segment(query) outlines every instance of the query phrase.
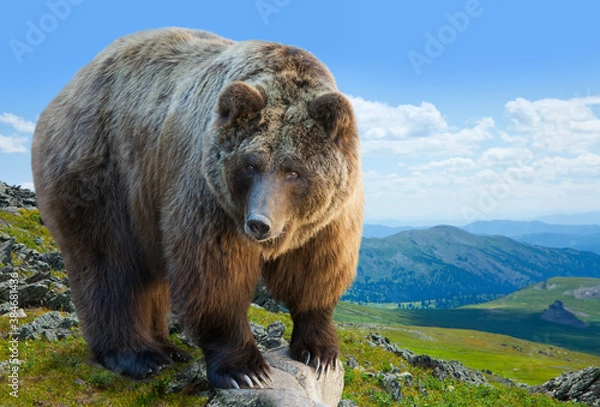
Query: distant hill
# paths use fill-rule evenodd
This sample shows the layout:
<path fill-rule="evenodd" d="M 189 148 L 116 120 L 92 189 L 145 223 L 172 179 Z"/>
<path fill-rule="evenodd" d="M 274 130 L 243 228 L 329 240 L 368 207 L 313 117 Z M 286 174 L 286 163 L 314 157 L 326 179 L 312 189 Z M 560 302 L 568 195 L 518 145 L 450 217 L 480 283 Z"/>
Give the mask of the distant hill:
<path fill-rule="evenodd" d="M 539 221 L 522 221 L 500 220 L 494 220 L 492 221 L 480 221 L 474 222 L 463 227 L 465 231 L 476 234 L 497 235 L 512 237 L 534 234 L 548 233 L 570 235 L 583 235 L 600 234 L 600 225 L 568 225 L 550 224 Z"/>
<path fill-rule="evenodd" d="M 549 247 L 560 248 L 569 248 L 581 251 L 591 251 L 600 254 L 600 233 L 585 235 L 562 234 L 558 233 L 533 233 L 514 237 L 515 240 L 526 243 Z"/>
<path fill-rule="evenodd" d="M 600 278 L 579 278 L 555 277 L 543 282 L 534 284 L 496 300 L 480 304 L 463 307 L 473 309 L 501 309 L 524 310 L 541 313 L 549 308 L 549 305 L 558 300 L 563 304 L 565 308 L 585 323 L 592 324 L 600 327 Z"/>
<path fill-rule="evenodd" d="M 596 211 L 592 212 L 575 214 L 559 214 L 544 216 L 537 218 L 536 220 L 552 224 L 567 224 L 571 225 L 586 224 L 593 224 L 600 225 L 600 211 Z"/>
<path fill-rule="evenodd" d="M 365 237 L 361 246 L 357 279 L 343 299 L 358 302 L 396 302 L 442 299 L 449 307 L 479 302 L 487 296 L 494 298 L 499 294 L 507 294 L 529 285 L 557 276 L 583 276 L 600 277 L 600 255 L 588 252 L 581 252 L 570 249 L 558 249 L 529 245 L 501 236 L 479 236 L 454 227 L 438 226 L 424 230 L 411 230 L 381 239 Z"/>
<path fill-rule="evenodd" d="M 401 226 L 393 227 L 384 225 L 374 224 L 363 224 L 363 237 L 370 238 L 382 238 L 390 236 L 399 233 L 403 231 L 414 229 L 420 229 L 415 227 L 407 226 Z"/>
<path fill-rule="evenodd" d="M 336 309 L 336 320 L 348 322 L 365 322 L 381 324 L 396 324 L 473 330 L 507 335 L 552 346 L 557 346 L 600 356 L 600 285 L 600 278 L 573 278 L 555 277 L 543 282 L 537 283 L 490 302 L 451 309 L 415 310 L 382 309 L 341 302 Z M 523 348 L 510 346 L 505 351 L 526 354 Z M 558 354 L 560 350 L 551 348 L 545 351 L 552 354 Z M 473 336 L 464 340 L 472 340 Z"/>

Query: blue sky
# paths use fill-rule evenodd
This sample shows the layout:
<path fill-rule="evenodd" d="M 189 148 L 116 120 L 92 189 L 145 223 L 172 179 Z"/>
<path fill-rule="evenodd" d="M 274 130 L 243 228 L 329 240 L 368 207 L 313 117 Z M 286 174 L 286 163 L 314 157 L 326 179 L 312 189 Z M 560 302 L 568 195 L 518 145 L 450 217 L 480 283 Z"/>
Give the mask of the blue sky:
<path fill-rule="evenodd" d="M 260 39 L 292 44 L 309 50 L 329 66 L 341 90 L 352 98 L 361 132 L 366 189 L 366 215 L 368 220 L 394 219 L 406 224 L 445 222 L 463 224 L 476 219 L 529 218 L 552 213 L 574 213 L 600 210 L 600 24 L 600 3 L 593 1 L 568 2 L 466 0 L 445 2 L 268 0 L 129 2 L 82 0 L 6 1 L 0 20 L 0 179 L 11 184 L 30 185 L 32 178 L 29 166 L 32 129 L 41 111 L 77 70 L 115 38 L 138 30 L 166 26 L 201 28 L 236 40 Z"/>

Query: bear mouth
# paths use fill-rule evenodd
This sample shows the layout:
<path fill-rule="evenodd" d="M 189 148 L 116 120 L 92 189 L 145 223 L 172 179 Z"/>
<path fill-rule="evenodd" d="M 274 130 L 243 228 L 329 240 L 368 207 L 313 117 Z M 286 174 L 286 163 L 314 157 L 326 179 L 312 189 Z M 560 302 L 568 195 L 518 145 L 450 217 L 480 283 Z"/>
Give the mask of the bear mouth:
<path fill-rule="evenodd" d="M 260 246 L 264 248 L 271 249 L 279 246 L 284 239 L 287 234 L 286 228 L 284 227 L 279 230 L 272 230 L 268 233 L 257 233 L 256 231 L 252 231 L 246 224 L 244 228 L 244 234 L 251 242 Z"/>

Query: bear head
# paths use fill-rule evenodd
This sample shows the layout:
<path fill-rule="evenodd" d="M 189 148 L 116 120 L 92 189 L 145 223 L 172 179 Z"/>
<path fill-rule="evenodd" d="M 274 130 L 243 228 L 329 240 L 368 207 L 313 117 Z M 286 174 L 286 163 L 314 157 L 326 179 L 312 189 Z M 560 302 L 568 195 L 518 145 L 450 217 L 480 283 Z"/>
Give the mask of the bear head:
<path fill-rule="evenodd" d="M 226 85 L 220 93 L 208 148 L 209 152 L 203 164 L 205 177 L 220 203 L 233 220 L 239 233 L 262 247 L 265 257 L 273 257 L 305 242 L 342 210 L 344 204 L 359 186 L 359 138 L 351 105 L 345 97 L 334 89 L 312 89 L 295 92 L 293 98 L 288 91 L 285 101 L 281 92 L 273 91 L 274 86 L 235 81 Z"/>

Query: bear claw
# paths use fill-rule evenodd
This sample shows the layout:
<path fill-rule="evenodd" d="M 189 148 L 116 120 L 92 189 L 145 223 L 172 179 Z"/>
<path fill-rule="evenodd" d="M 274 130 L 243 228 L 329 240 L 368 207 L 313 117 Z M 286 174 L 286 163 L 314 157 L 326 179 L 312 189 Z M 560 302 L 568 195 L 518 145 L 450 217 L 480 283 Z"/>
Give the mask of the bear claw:
<path fill-rule="evenodd" d="M 302 357 L 304 360 L 304 364 L 311 365 L 311 361 L 315 363 L 314 371 L 317 376 L 317 380 L 320 380 L 321 377 L 327 377 L 333 368 L 333 371 L 336 371 L 338 361 L 336 356 L 330 361 L 326 362 L 322 361 L 320 357 L 317 357 L 311 360 L 311 355 L 310 351 L 306 350 L 302 353 Z"/>
<path fill-rule="evenodd" d="M 305 361 L 304 363 L 307 365 L 309 365 L 311 358 L 311 356 L 310 351 L 306 350 L 308 351 L 304 351 L 306 352 Z"/>

